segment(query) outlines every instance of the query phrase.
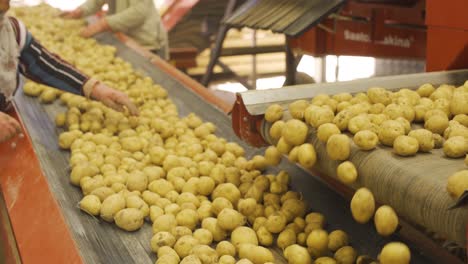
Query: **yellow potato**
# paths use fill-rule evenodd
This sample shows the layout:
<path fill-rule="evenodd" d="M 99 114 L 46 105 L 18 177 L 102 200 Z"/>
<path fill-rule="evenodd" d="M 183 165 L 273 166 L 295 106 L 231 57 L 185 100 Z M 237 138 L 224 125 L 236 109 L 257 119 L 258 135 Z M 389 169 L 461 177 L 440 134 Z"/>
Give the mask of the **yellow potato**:
<path fill-rule="evenodd" d="M 327 142 L 330 136 L 336 134 L 340 134 L 341 132 L 340 130 L 335 124 L 331 123 L 327 123 L 320 125 L 317 130 L 317 136 L 319 140 L 323 142 Z"/>
<path fill-rule="evenodd" d="M 458 199 L 464 192 L 466 190 L 468 190 L 468 170 L 463 170 L 455 173 L 448 178 L 447 186 L 446 188 L 448 192 L 454 199 Z"/>
<path fill-rule="evenodd" d="M 311 144 L 307 143 L 299 146 L 297 153 L 298 160 L 301 165 L 306 168 L 311 168 L 315 165 L 317 158 L 317 157 L 314 146 Z"/>
<path fill-rule="evenodd" d="M 312 261 L 310 255 L 305 247 L 300 246 L 296 244 L 287 247 L 284 251 L 284 255 L 288 262 L 288 263 L 293 264 L 312 264 Z"/>
<path fill-rule="evenodd" d="M 101 207 L 101 201 L 98 196 L 91 194 L 83 197 L 81 201 L 79 203 L 80 209 L 89 214 L 92 215 L 96 216 L 99 215 Z"/>
<path fill-rule="evenodd" d="M 144 222 L 144 216 L 140 209 L 132 208 L 127 208 L 121 210 L 115 214 L 114 219 L 117 226 L 127 231 L 134 231 L 140 229 Z"/>
<path fill-rule="evenodd" d="M 400 242 L 390 242 L 384 246 L 379 256 L 380 263 L 383 264 L 408 264 L 410 263 L 411 255 L 409 248 L 404 244 Z"/>
<path fill-rule="evenodd" d="M 281 138 L 283 131 L 284 128 L 286 123 L 284 121 L 280 120 L 275 122 L 274 122 L 272 126 L 270 128 L 269 133 L 272 139 L 277 140 Z"/>
<path fill-rule="evenodd" d="M 329 238 L 328 234 L 325 230 L 319 229 L 318 229 L 311 231 L 307 238 L 307 244 L 309 251 L 312 251 L 312 255 L 316 257 L 320 256 L 321 255 L 328 249 Z"/>
<path fill-rule="evenodd" d="M 272 123 L 277 121 L 281 119 L 283 115 L 283 108 L 278 104 L 272 104 L 266 109 L 265 116 L 265 120 Z"/>
<path fill-rule="evenodd" d="M 235 210 L 230 208 L 224 208 L 218 215 L 218 223 L 221 228 L 228 231 L 231 231 L 240 226 L 244 225 L 246 221 L 245 217 L 241 214 Z"/>
<path fill-rule="evenodd" d="M 268 229 L 264 226 L 261 226 L 257 228 L 256 232 L 258 239 L 260 245 L 268 247 L 272 245 L 274 240 L 273 234 L 267 230 Z"/>
<path fill-rule="evenodd" d="M 448 117 L 445 115 L 435 115 L 429 118 L 428 118 L 424 125 L 424 127 L 432 132 L 437 134 L 442 135 L 446 128 L 448 127 L 449 123 Z"/>
<path fill-rule="evenodd" d="M 417 129 L 409 132 L 408 136 L 415 138 L 418 142 L 419 146 L 419 151 L 424 152 L 430 152 L 434 147 L 434 143 L 433 134 L 431 131 L 424 129 Z"/>
<path fill-rule="evenodd" d="M 357 253 L 355 249 L 350 246 L 344 246 L 336 251 L 334 255 L 335 260 L 339 263 L 342 264 L 354 264 L 356 260 L 357 256 Z"/>
<path fill-rule="evenodd" d="M 317 107 L 313 112 L 309 114 L 308 119 L 306 119 L 306 122 L 310 124 L 312 127 L 317 128 L 323 124 L 329 123 L 333 121 L 334 117 L 334 112 L 331 110 L 327 108 Z"/>
<path fill-rule="evenodd" d="M 291 229 L 285 229 L 285 230 L 281 232 L 278 236 L 277 241 L 277 246 L 281 249 L 283 250 L 292 245 L 296 243 L 296 233 Z"/>
<path fill-rule="evenodd" d="M 39 98 L 41 103 L 46 104 L 52 103 L 52 102 L 56 100 L 57 96 L 58 95 L 56 90 L 51 88 L 47 88 L 43 90 Z"/>
<path fill-rule="evenodd" d="M 217 242 L 221 241 L 225 239 L 227 235 L 225 230 L 221 229 L 222 228 L 218 225 L 218 221 L 216 218 L 208 217 L 210 218 L 205 218 L 202 222 L 202 228 L 209 230 L 212 234 L 213 236 L 213 240 Z M 235 242 L 231 239 L 232 242 L 234 243 Z"/>
<path fill-rule="evenodd" d="M 456 137 L 452 137 L 445 141 L 443 145 L 443 149 L 444 153 L 447 157 L 453 158 L 457 158 L 464 157 L 466 154 L 468 150 L 468 143 L 466 138 L 462 136 L 454 136 Z"/>
<path fill-rule="evenodd" d="M 328 249 L 334 252 L 343 247 L 348 245 L 348 236 L 344 231 L 340 230 L 334 230 L 336 231 L 332 231 L 328 236 L 329 240 L 328 245 Z"/>
<path fill-rule="evenodd" d="M 348 129 L 352 134 L 356 134 L 358 132 L 363 130 L 367 130 L 371 128 L 371 122 L 369 118 L 366 114 L 362 114 L 354 117 L 350 119 L 348 125 Z"/>
<path fill-rule="evenodd" d="M 294 102 L 290 104 L 289 103 L 288 109 L 291 115 L 294 119 L 303 120 L 304 116 L 304 112 L 305 110 L 309 105 L 309 103 L 305 100 L 298 100 Z"/>
<path fill-rule="evenodd" d="M 283 231 L 287 223 L 287 220 L 283 214 L 275 213 L 268 217 L 266 222 L 265 225 L 268 231 L 274 234 L 281 233 L 279 232 Z"/>
<path fill-rule="evenodd" d="M 338 93 L 340 94 L 336 94 L 332 96 L 333 99 L 339 102 L 349 101 L 353 98 L 351 94 L 349 93 Z"/>
<path fill-rule="evenodd" d="M 346 184 L 350 184 L 354 183 L 357 179 L 358 175 L 357 171 L 353 163 L 349 161 L 346 161 L 342 163 L 337 167 L 337 176 L 340 181 Z"/>
<path fill-rule="evenodd" d="M 294 146 L 300 145 L 304 143 L 307 137 L 308 133 L 308 129 L 307 125 L 303 122 L 299 120 L 295 119 L 292 119 L 287 121 L 285 126 L 283 130 L 282 137 L 287 144 Z"/>
<path fill-rule="evenodd" d="M 277 150 L 282 154 L 288 154 L 291 150 L 293 147 L 293 146 L 289 144 L 285 141 L 283 137 L 281 137 L 278 142 L 276 146 Z"/>
<path fill-rule="evenodd" d="M 333 160 L 345 160 L 349 157 L 351 149 L 350 143 L 350 139 L 346 135 L 340 134 L 338 135 L 332 135 L 328 140 L 326 145 L 327 153 L 330 159 Z"/>
<path fill-rule="evenodd" d="M 449 102 L 449 109 L 451 114 L 454 115 L 464 114 L 468 114 L 468 108 L 467 104 L 468 100 L 468 92 L 463 90 L 456 90 L 451 100 L 451 102 Z"/>
<path fill-rule="evenodd" d="M 188 236 L 183 236 L 177 240 L 175 244 L 174 245 L 174 249 L 181 258 L 184 258 L 190 255 L 190 253 L 195 246 L 199 245 L 199 243 L 196 239 L 191 236 L 186 235 Z M 190 263 L 194 263 L 192 262 L 187 262 Z"/>
<path fill-rule="evenodd" d="M 153 235 L 150 242 L 152 251 L 158 253 L 158 257 L 161 257 L 159 252 L 162 247 L 173 247 L 176 241 L 176 238 L 170 233 L 165 231 L 161 231 Z"/>
<path fill-rule="evenodd" d="M 258 245 L 258 241 L 256 233 L 253 229 L 244 226 L 240 226 L 233 230 L 231 234 L 231 241 L 234 246 L 238 249 L 241 244 L 249 244 L 257 246 Z"/>
<path fill-rule="evenodd" d="M 382 103 L 383 105 L 387 105 L 391 103 L 391 92 L 388 91 L 383 88 L 379 87 L 371 87 L 373 88 L 369 88 L 367 92 L 367 95 L 371 103 L 375 104 L 378 103 Z"/>
<path fill-rule="evenodd" d="M 397 155 L 404 156 L 410 156 L 414 155 L 418 152 L 419 146 L 418 140 L 416 138 L 408 136 L 402 135 L 396 138 L 393 144 L 393 147 L 394 151 Z"/>
<path fill-rule="evenodd" d="M 334 117 L 333 122 L 341 131 L 345 131 L 348 127 L 348 124 L 351 118 L 352 118 L 356 115 L 350 111 L 345 109 L 346 110 L 344 110 L 340 112 Z"/>
<path fill-rule="evenodd" d="M 218 255 L 216 251 L 212 248 L 207 245 L 198 245 L 194 246 L 190 253 L 198 257 L 202 263 L 203 264 L 213 264 L 218 263 Z"/>
<path fill-rule="evenodd" d="M 379 141 L 377 134 L 372 131 L 368 130 L 363 130 L 356 133 L 353 138 L 354 143 L 361 149 L 364 150 L 371 150 L 375 148 Z"/>
<path fill-rule="evenodd" d="M 396 229 L 398 226 L 398 217 L 395 212 L 390 206 L 384 205 L 378 208 L 375 213 L 374 220 L 375 226 L 378 233 L 383 236 L 388 236 L 394 233 Z"/>
<path fill-rule="evenodd" d="M 337 264 L 336 260 L 332 259 L 334 258 L 328 257 L 320 257 L 315 260 L 314 264 Z"/>
<path fill-rule="evenodd" d="M 422 85 L 415 91 L 422 97 L 429 97 L 435 90 L 435 89 L 432 84 L 427 83 Z"/>
<path fill-rule="evenodd" d="M 383 122 L 380 128 L 378 136 L 381 143 L 387 146 L 393 146 L 393 144 L 395 140 L 398 136 L 403 135 L 405 134 L 405 130 L 403 126 L 400 122 L 393 120 L 388 120 Z"/>
<path fill-rule="evenodd" d="M 236 256 L 236 249 L 234 245 L 228 241 L 222 241 L 216 245 L 216 250 L 219 256 L 228 255 L 234 257 Z"/>
<path fill-rule="evenodd" d="M 365 188 L 361 188 L 357 190 L 352 199 L 350 205 L 353 218 L 359 223 L 363 224 L 368 222 L 372 217 L 374 213 L 375 207 L 375 201 L 373 195 L 369 189 Z"/>
<path fill-rule="evenodd" d="M 271 251 L 267 248 L 250 244 L 243 244 L 239 246 L 239 258 L 244 259 L 242 258 L 248 259 L 254 264 L 263 264 L 274 261 L 274 257 Z"/>

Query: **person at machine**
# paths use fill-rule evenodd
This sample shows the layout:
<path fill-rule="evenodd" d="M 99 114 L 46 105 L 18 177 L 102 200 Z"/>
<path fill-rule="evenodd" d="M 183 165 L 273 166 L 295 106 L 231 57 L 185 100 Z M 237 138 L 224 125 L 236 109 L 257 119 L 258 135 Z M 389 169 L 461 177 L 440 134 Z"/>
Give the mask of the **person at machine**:
<path fill-rule="evenodd" d="M 68 18 L 80 18 L 88 16 L 100 11 L 104 4 L 108 4 L 108 10 L 107 15 L 96 22 L 89 25 L 80 33 L 85 37 L 90 37 L 98 33 L 109 30 L 121 32 L 128 35 L 135 40 L 141 45 L 158 55 L 162 58 L 167 60 L 169 58 L 168 41 L 167 33 L 162 25 L 159 14 L 152 0 L 87 0 L 84 4 L 72 11 L 63 13 L 63 17 Z"/>
<path fill-rule="evenodd" d="M 17 89 L 19 81 L 19 73 L 30 79 L 42 84 L 57 88 L 71 93 L 78 94 L 100 101 L 106 105 L 116 110 L 123 110 L 125 106 L 131 114 L 135 115 L 139 113 L 136 107 L 125 93 L 113 89 L 98 81 L 83 74 L 71 65 L 64 61 L 59 57 L 51 53 L 35 40 L 20 21 L 12 17 L 5 15 L 9 8 L 9 0 L 0 0 L 0 143 L 8 140 L 18 134 L 21 130 L 19 123 L 12 117 L 6 113 L 11 107 L 11 102 L 14 94 Z"/>

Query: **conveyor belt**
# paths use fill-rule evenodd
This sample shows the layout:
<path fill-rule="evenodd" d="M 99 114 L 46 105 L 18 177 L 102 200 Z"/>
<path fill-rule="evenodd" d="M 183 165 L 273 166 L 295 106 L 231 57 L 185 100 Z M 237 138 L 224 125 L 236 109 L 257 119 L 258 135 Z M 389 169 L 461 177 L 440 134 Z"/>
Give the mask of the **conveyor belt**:
<path fill-rule="evenodd" d="M 116 226 L 94 218 L 81 212 L 76 205 L 82 196 L 81 191 L 69 183 L 68 152 L 60 150 L 57 143 L 57 137 L 60 132 L 54 125 L 54 115 L 66 109 L 57 103 L 45 106 L 40 104 L 38 100 L 26 96 L 19 91 L 15 98 L 18 111 L 24 123 L 33 142 L 34 148 L 53 193 L 60 206 L 83 259 L 87 263 L 137 264 L 154 263 L 156 257 L 150 250 L 149 242 L 152 234 L 150 224 L 145 224 L 141 230 L 130 233 L 120 230 Z M 327 230 L 332 230 L 340 228 L 349 233 L 352 245 L 357 249 L 360 254 L 367 254 L 375 257 L 385 243 L 399 238 L 384 239 L 377 235 L 371 225 L 359 225 L 352 220 L 347 204 L 342 197 L 328 190 L 323 183 L 312 177 L 296 166 L 284 161 L 276 170 L 285 169 L 292 175 L 293 186 L 298 191 L 302 192 L 314 211 L 322 212 L 326 217 L 328 222 Z M 178 107 L 180 114 L 184 115 L 190 112 L 194 112 L 205 120 L 213 122 L 218 128 L 217 134 L 229 140 L 235 141 L 245 147 L 248 157 L 258 153 L 260 149 L 254 149 L 239 141 L 232 130 L 230 118 L 204 101 L 197 95 L 154 66 L 147 60 L 125 46 L 110 34 L 105 34 L 98 37 L 99 42 L 114 45 L 117 49 L 117 54 L 125 60 L 133 64 L 136 69 L 145 73 L 168 90 L 170 96 Z M 413 250 L 412 263 L 432 263 Z M 277 263 L 283 262 L 279 259 Z"/>

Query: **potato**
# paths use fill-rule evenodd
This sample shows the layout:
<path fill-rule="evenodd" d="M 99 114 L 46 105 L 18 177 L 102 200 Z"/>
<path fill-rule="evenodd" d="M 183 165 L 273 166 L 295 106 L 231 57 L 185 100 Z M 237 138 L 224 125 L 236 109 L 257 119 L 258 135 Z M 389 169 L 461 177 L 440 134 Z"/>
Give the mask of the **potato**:
<path fill-rule="evenodd" d="M 381 143 L 387 146 L 393 146 L 393 144 L 395 140 L 398 136 L 403 135 L 405 134 L 405 130 L 403 126 L 400 122 L 393 120 L 386 120 L 388 121 L 384 121 L 380 127 L 379 134 L 378 132 L 378 137 Z"/>
<path fill-rule="evenodd" d="M 114 219 L 117 226 L 127 231 L 134 231 L 140 229 L 144 222 L 144 216 L 142 212 L 138 209 L 134 208 L 127 208 L 121 210 L 115 214 Z"/>
<path fill-rule="evenodd" d="M 306 242 L 309 250 L 313 253 L 313 256 L 317 257 L 321 255 L 327 250 L 329 241 L 328 233 L 324 230 L 320 229 L 316 229 L 316 230 L 311 231 L 307 238 Z"/>
<path fill-rule="evenodd" d="M 218 221 L 216 218 L 208 217 L 210 218 L 205 218 L 202 222 L 202 228 L 209 230 L 212 234 L 213 236 L 213 240 L 217 242 L 221 241 L 225 239 L 227 235 L 225 230 L 224 230 L 218 225 Z"/>
<path fill-rule="evenodd" d="M 75 140 L 79 138 L 81 136 L 80 132 L 71 131 L 67 132 L 64 132 L 59 135 L 59 144 L 60 148 L 65 149 L 70 149 L 70 148 Z"/>
<path fill-rule="evenodd" d="M 218 255 L 216 251 L 207 245 L 197 245 L 195 246 L 194 246 L 190 253 L 196 256 L 200 259 L 203 264 L 213 264 L 218 263 Z"/>
<path fill-rule="evenodd" d="M 57 92 L 55 89 L 49 88 L 47 88 L 43 90 L 39 98 L 40 102 L 44 104 L 48 104 L 51 103 L 56 100 L 57 96 Z"/>
<path fill-rule="evenodd" d="M 464 114 L 468 114 L 468 108 L 467 104 L 468 100 L 468 93 L 465 89 L 465 91 L 461 90 L 457 90 L 454 92 L 454 96 L 453 96 L 449 105 L 449 109 L 451 114 L 455 115 Z"/>
<path fill-rule="evenodd" d="M 265 151 L 265 157 L 266 163 L 270 166 L 274 166 L 278 165 L 281 161 L 281 154 L 277 149 L 275 146 L 269 146 Z"/>
<path fill-rule="evenodd" d="M 410 156 L 414 155 L 418 152 L 419 146 L 418 140 L 413 137 L 403 135 L 399 135 L 394 141 L 393 146 L 394 151 L 397 155 L 404 156 Z"/>
<path fill-rule="evenodd" d="M 231 208 L 232 210 L 233 206 L 232 203 L 227 199 L 223 197 L 219 197 L 215 199 L 214 198 L 211 209 L 213 214 L 214 214 L 217 216 L 222 210 L 226 208 Z"/>
<path fill-rule="evenodd" d="M 273 244 L 274 238 L 271 232 L 269 232 L 265 226 L 261 226 L 257 228 L 256 232 L 258 239 L 260 245 L 268 247 L 272 245 Z"/>
<path fill-rule="evenodd" d="M 192 236 L 192 229 L 191 231 L 188 227 L 182 226 L 176 226 L 172 228 L 170 232 L 175 238 L 177 241 L 180 237 L 185 236 Z"/>
<path fill-rule="evenodd" d="M 240 259 L 240 260 L 235 263 L 237 264 L 253 264 L 250 260 L 246 259 Z"/>
<path fill-rule="evenodd" d="M 270 127 L 269 134 L 273 140 L 277 140 L 280 138 L 281 138 L 283 131 L 284 128 L 286 123 L 284 121 L 280 120 L 275 122 L 274 122 L 272 126 Z"/>
<path fill-rule="evenodd" d="M 198 213 L 193 209 L 183 209 L 178 213 L 176 217 L 177 225 L 181 226 L 185 226 L 193 230 L 195 229 L 199 222 Z"/>
<path fill-rule="evenodd" d="M 319 140 L 323 142 L 327 142 L 330 136 L 336 134 L 340 134 L 341 132 L 340 130 L 335 124 L 331 123 L 327 123 L 320 125 L 317 130 L 317 136 Z"/>
<path fill-rule="evenodd" d="M 292 148 L 294 146 L 287 144 L 283 137 L 281 137 L 278 142 L 276 146 L 278 151 L 282 154 L 288 154 Z"/>
<path fill-rule="evenodd" d="M 411 255 L 409 248 L 404 244 L 400 242 L 390 242 L 384 246 L 379 256 L 379 260 L 381 264 L 408 264 L 410 263 Z"/>
<path fill-rule="evenodd" d="M 271 122 L 271 123 L 275 122 L 279 120 L 283 117 L 283 108 L 278 104 L 273 104 L 269 106 L 268 107 L 266 110 L 265 115 L 264 117 L 267 122 Z"/>
<path fill-rule="evenodd" d="M 377 87 L 372 87 L 367 90 L 367 95 L 369 99 L 372 104 L 381 103 L 385 105 L 387 105 L 391 103 L 391 92 L 384 89 L 385 88 Z"/>
<path fill-rule="evenodd" d="M 151 248 L 153 252 L 157 252 L 159 258 L 159 252 L 160 248 L 165 246 L 172 247 L 173 247 L 176 241 L 176 239 L 171 233 L 164 231 L 160 232 L 155 233 L 151 239 Z"/>
<path fill-rule="evenodd" d="M 263 264 L 268 262 L 272 262 L 274 261 L 274 257 L 271 251 L 265 247 L 257 246 L 250 244 L 243 244 L 239 246 L 239 258 L 244 258 L 248 259 L 253 262 L 251 263 L 258 264 Z"/>
<path fill-rule="evenodd" d="M 453 117 L 453 120 L 458 122 L 462 125 L 466 127 L 468 127 L 468 115 L 464 114 L 458 114 Z"/>
<path fill-rule="evenodd" d="M 231 203 L 232 204 L 237 204 L 241 196 L 239 189 L 233 184 L 229 183 L 224 183 L 219 185 L 214 189 L 214 190 L 211 196 L 213 201 L 218 197 L 222 197 L 228 199 Z"/>
<path fill-rule="evenodd" d="M 256 233 L 253 229 L 244 226 L 240 226 L 233 230 L 231 234 L 231 241 L 234 246 L 238 249 L 241 244 L 251 244 L 256 246 L 258 245 L 258 241 Z"/>
<path fill-rule="evenodd" d="M 351 184 L 355 182 L 358 176 L 358 173 L 353 163 L 349 161 L 346 161 L 337 166 L 337 176 L 340 181 L 346 184 Z"/>
<path fill-rule="evenodd" d="M 256 200 L 252 198 L 247 198 L 245 199 L 240 199 L 237 206 L 239 212 L 245 216 L 252 215 L 250 214 L 254 213 L 256 206 Z"/>
<path fill-rule="evenodd" d="M 129 208 L 134 208 L 139 209 L 142 213 L 144 217 L 145 217 L 149 215 L 149 208 L 147 204 L 145 203 L 143 199 L 142 199 L 138 196 L 130 196 L 126 197 L 126 207 Z"/>
<path fill-rule="evenodd" d="M 228 231 L 231 231 L 240 226 L 245 224 L 246 220 L 244 216 L 235 210 L 230 208 L 224 208 L 218 215 L 218 223 L 221 228 Z"/>
<path fill-rule="evenodd" d="M 157 206 L 153 205 L 149 207 L 150 220 L 153 222 L 160 216 L 164 215 L 164 210 Z"/>
<path fill-rule="evenodd" d="M 284 255 L 288 262 L 288 263 L 293 264 L 311 264 L 312 262 L 311 258 L 306 248 L 303 247 L 296 244 L 287 247 L 284 251 Z"/>
<path fill-rule="evenodd" d="M 218 254 L 218 255 L 222 256 L 223 255 L 227 255 L 235 257 L 236 255 L 236 249 L 234 245 L 228 241 L 222 241 L 216 245 L 216 250 Z"/>
<path fill-rule="evenodd" d="M 174 246 L 174 249 L 181 258 L 184 258 L 189 255 L 192 250 L 195 246 L 199 245 L 199 243 L 194 237 L 186 235 L 178 239 Z"/>
<path fill-rule="evenodd" d="M 184 257 L 180 263 L 181 264 L 202 264 L 201 260 L 196 256 L 194 255 L 189 255 L 185 257 Z"/>
<path fill-rule="evenodd" d="M 307 137 L 308 133 L 308 129 L 307 125 L 303 122 L 299 120 L 295 119 L 292 119 L 287 121 L 282 134 L 284 141 L 288 144 L 292 146 L 295 146 L 300 145 L 304 143 Z"/>
<path fill-rule="evenodd" d="M 359 223 L 363 224 L 368 222 L 374 213 L 375 207 L 375 201 L 373 195 L 369 189 L 365 188 L 359 188 L 355 193 L 351 201 L 351 210 L 353 218 Z"/>
<path fill-rule="evenodd" d="M 408 136 L 415 138 L 418 142 L 419 147 L 419 151 L 423 152 L 427 152 L 431 151 L 434 147 L 434 140 L 432 135 L 433 135 L 431 131 L 424 129 L 417 129 L 409 132 Z"/>
<path fill-rule="evenodd" d="M 346 246 L 342 247 L 335 252 L 334 257 L 338 264 L 354 264 L 357 257 L 357 253 L 355 249 L 350 246 Z"/>
<path fill-rule="evenodd" d="M 200 206 L 200 202 L 197 197 L 193 194 L 188 192 L 183 192 L 185 193 L 181 193 L 177 198 L 177 204 L 178 204 L 182 207 L 183 204 L 186 203 L 194 205 L 196 208 Z"/>
<path fill-rule="evenodd" d="M 179 261 L 180 259 L 176 251 L 169 246 L 160 246 L 158 250 L 157 251 L 157 255 L 158 259 L 166 255 L 171 255 L 175 257 Z"/>
<path fill-rule="evenodd" d="M 433 133 L 435 134 L 432 135 L 434 142 L 434 147 L 435 149 L 439 149 L 443 147 L 444 139 L 441 135 Z"/>
<path fill-rule="evenodd" d="M 422 85 L 415 91 L 422 97 L 429 97 L 435 90 L 435 89 L 432 84 L 427 83 Z"/>
<path fill-rule="evenodd" d="M 320 257 L 315 260 L 314 264 L 337 264 L 336 260 L 332 259 L 334 258 L 328 257 Z"/>
<path fill-rule="evenodd" d="M 135 171 L 131 173 L 130 173 L 129 177 L 128 177 L 126 185 L 128 190 L 131 191 L 138 191 L 142 192 L 146 190 L 148 185 L 148 179 L 146 175 L 143 172 L 139 171 Z"/>
<path fill-rule="evenodd" d="M 350 147 L 351 149 L 350 142 L 348 136 L 341 134 L 337 135 L 332 135 L 327 142 L 326 146 L 327 152 L 328 155 L 331 160 L 345 160 L 349 157 L 350 153 Z"/>
<path fill-rule="evenodd" d="M 234 264 L 236 263 L 236 259 L 232 256 L 228 255 L 222 255 L 219 259 L 219 264 Z"/>
<path fill-rule="evenodd" d="M 88 162 L 83 162 L 73 167 L 73 168 L 70 174 L 70 182 L 74 185 L 78 186 L 80 184 L 80 180 L 85 177 L 92 177 L 96 176 L 99 172 L 99 168 L 95 165 L 92 164 Z"/>
<path fill-rule="evenodd" d="M 100 215 L 102 219 L 108 222 L 113 222 L 115 214 L 123 209 L 124 209 L 126 204 L 124 196 L 121 194 L 113 194 L 109 196 L 102 202 L 101 208 Z"/>
<path fill-rule="evenodd" d="M 269 232 L 276 234 L 279 233 L 284 230 L 285 227 L 287 223 L 287 219 L 286 218 L 283 214 L 275 213 L 271 215 L 267 218 L 267 219 L 265 226 Z"/>
<path fill-rule="evenodd" d="M 291 229 L 284 229 L 279 235 L 277 239 L 277 245 L 279 248 L 283 250 L 292 245 L 296 243 L 296 233 Z"/>
<path fill-rule="evenodd" d="M 384 205 L 383 205 L 376 210 L 374 218 L 374 222 L 378 233 L 383 236 L 388 236 L 395 232 L 395 231 L 398 226 L 398 218 L 395 212 L 390 206 Z"/>
<path fill-rule="evenodd" d="M 159 179 L 149 183 L 148 187 L 148 190 L 161 196 L 165 196 L 168 192 L 174 190 L 174 187 L 172 183 L 164 179 Z"/>
<path fill-rule="evenodd" d="M 177 223 L 176 218 L 174 215 L 170 214 L 163 214 L 165 215 L 158 216 L 153 222 L 152 229 L 154 234 L 155 233 L 163 231 L 170 232 L 171 232 L 174 227 L 176 227 Z"/>
<path fill-rule="evenodd" d="M 180 259 L 178 255 L 176 255 L 168 254 L 157 258 L 156 264 L 178 264 Z"/>
<path fill-rule="evenodd" d="M 291 115 L 294 119 L 303 120 L 304 116 L 304 112 L 305 110 L 309 105 L 309 103 L 305 100 L 298 100 L 288 105 L 288 109 Z"/>
<path fill-rule="evenodd" d="M 453 158 L 457 158 L 464 157 L 466 154 L 468 150 L 468 145 L 467 140 L 465 137 L 461 136 L 454 136 L 456 137 L 452 137 L 445 141 L 443 145 L 443 149 L 444 153 L 447 157 Z"/>
<path fill-rule="evenodd" d="M 334 252 L 343 247 L 348 245 L 348 236 L 344 231 L 340 230 L 334 230 L 336 231 L 332 231 L 329 235 L 328 249 Z"/>
<path fill-rule="evenodd" d="M 464 192 L 464 191 L 468 189 L 468 170 L 462 170 L 455 173 L 448 178 L 447 186 L 446 188 L 449 194 L 455 199 L 459 199 L 460 197 Z"/>
<path fill-rule="evenodd" d="M 371 121 L 367 115 L 365 114 L 361 114 L 350 119 L 348 123 L 348 130 L 353 134 L 355 134 L 360 131 L 365 130 L 369 130 L 371 127 Z"/>
<path fill-rule="evenodd" d="M 91 194 L 83 197 L 81 201 L 79 203 L 80 209 L 89 214 L 95 216 L 99 215 L 101 207 L 101 202 L 100 198 L 96 195 Z"/>
<path fill-rule="evenodd" d="M 305 168 L 311 168 L 315 165 L 317 158 L 317 157 L 314 146 L 312 144 L 306 143 L 301 145 L 300 145 L 297 151 L 298 159 L 299 163 Z"/>
<path fill-rule="evenodd" d="M 443 133 L 448 126 L 449 125 L 449 121 L 447 116 L 443 115 L 435 115 L 431 117 L 425 122 L 424 127 L 434 133 L 441 135 L 443 135 Z"/>
<path fill-rule="evenodd" d="M 306 119 L 306 122 L 310 124 L 312 127 L 317 128 L 321 126 L 323 124 L 330 123 L 333 121 L 334 117 L 334 112 L 331 110 L 327 108 L 318 107 L 312 112 L 311 113 L 309 119 Z"/>

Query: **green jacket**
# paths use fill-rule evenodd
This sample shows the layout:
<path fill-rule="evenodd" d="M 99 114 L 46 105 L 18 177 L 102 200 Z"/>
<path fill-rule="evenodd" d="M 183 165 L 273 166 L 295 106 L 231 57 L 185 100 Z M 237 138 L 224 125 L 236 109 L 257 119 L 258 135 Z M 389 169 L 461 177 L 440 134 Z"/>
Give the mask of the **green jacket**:
<path fill-rule="evenodd" d="M 99 11 L 104 4 L 108 4 L 109 8 L 107 14 L 106 19 L 109 25 L 112 30 L 122 32 L 134 39 L 141 45 L 152 50 L 159 50 L 163 51 L 165 57 L 168 58 L 168 44 L 167 33 L 163 27 L 157 9 L 155 8 L 153 0 L 87 0 L 81 7 L 84 16 L 89 16 Z"/>

